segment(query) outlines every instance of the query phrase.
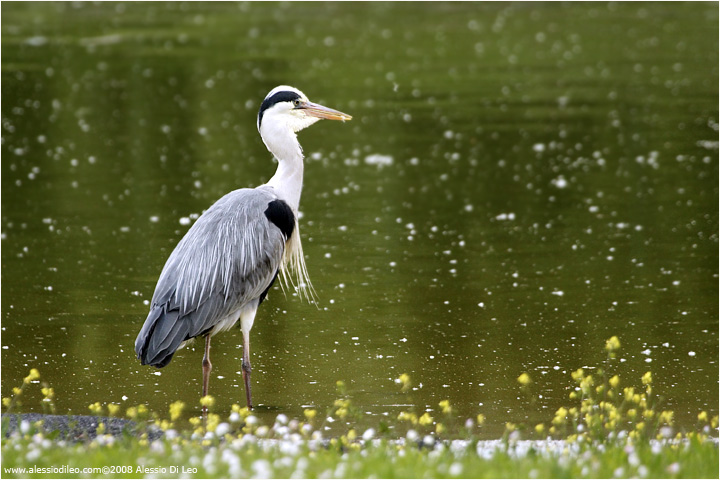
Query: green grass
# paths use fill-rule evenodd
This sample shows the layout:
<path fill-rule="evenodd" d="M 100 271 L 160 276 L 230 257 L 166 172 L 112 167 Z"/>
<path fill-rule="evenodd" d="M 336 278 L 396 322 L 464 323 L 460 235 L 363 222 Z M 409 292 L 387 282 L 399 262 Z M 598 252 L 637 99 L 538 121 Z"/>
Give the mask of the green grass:
<path fill-rule="evenodd" d="M 46 439 L 39 435 L 26 435 L 3 441 L 3 478 L 104 477 L 140 477 L 149 476 L 169 478 L 183 476 L 191 478 L 264 477 L 295 478 L 474 478 L 617 477 L 659 478 L 663 477 L 718 478 L 718 449 L 716 443 L 695 438 L 680 443 L 574 444 L 556 446 L 551 450 L 543 443 L 533 443 L 534 448 L 523 442 L 495 445 L 495 451 L 485 442 L 457 442 L 429 448 L 407 443 L 382 439 L 340 448 L 339 443 L 327 446 L 304 439 L 297 441 L 269 441 L 245 436 L 228 440 L 193 440 L 185 436 L 148 442 L 141 439 L 128 438 L 112 441 L 102 439 L 86 444 L 67 444 Z M 44 473 L 12 473 L 9 468 L 28 468 L 33 467 L 62 469 Z M 101 473 L 103 467 L 113 469 L 109 474 Z M 82 472 L 88 468 L 96 468 L 100 470 Z"/>
<path fill-rule="evenodd" d="M 616 336 L 607 341 L 607 367 L 590 373 L 579 369 L 571 375 L 575 384 L 568 407 L 560 408 L 548 422 L 536 425 L 508 424 L 501 440 L 483 442 L 476 437 L 484 416 L 473 419 L 457 419 L 449 402 L 440 402 L 437 419 L 424 412 L 405 411 L 396 418 L 392 436 L 387 429 L 357 431 L 352 426 L 361 414 L 344 392 L 344 385 L 338 381 L 338 399 L 324 417 L 314 410 L 306 410 L 303 419 L 289 419 L 281 413 L 272 425 L 262 425 L 251 412 L 236 405 L 227 416 L 211 413 L 205 426 L 199 418 L 182 416 L 186 406 L 180 402 L 172 403 L 167 419 L 141 406 L 133 407 L 124 414 L 144 425 L 160 426 L 167 434 L 159 440 L 149 440 L 147 435 L 117 437 L 101 434 L 92 441 L 77 443 L 52 438 L 27 422 L 6 439 L 7 425 L 3 421 L 2 470 L 3 478 L 135 478 L 139 477 L 180 478 L 274 477 L 283 478 L 537 478 L 562 477 L 718 478 L 718 441 L 709 434 L 717 431 L 718 419 L 700 411 L 696 432 L 680 433 L 673 428 L 673 412 L 660 410 L 661 401 L 654 391 L 652 373 L 646 373 L 636 385 L 624 385 L 618 376 L 609 374 L 620 345 Z M 34 369 L 3 403 L 8 412 L 20 405 L 23 391 L 40 382 L 40 374 Z M 324 439 L 322 425 L 329 416 L 349 424 L 347 431 Z M 95 404 L 89 406 L 93 414 L 120 415 L 120 406 Z M 43 407 L 52 412 L 54 391 L 45 384 Z M 410 390 L 410 378 L 403 374 L 397 381 L 403 391 Z M 533 381 L 527 373 L 517 378 L 522 391 Z M 212 410 L 213 398 L 207 397 L 200 400 Z"/>

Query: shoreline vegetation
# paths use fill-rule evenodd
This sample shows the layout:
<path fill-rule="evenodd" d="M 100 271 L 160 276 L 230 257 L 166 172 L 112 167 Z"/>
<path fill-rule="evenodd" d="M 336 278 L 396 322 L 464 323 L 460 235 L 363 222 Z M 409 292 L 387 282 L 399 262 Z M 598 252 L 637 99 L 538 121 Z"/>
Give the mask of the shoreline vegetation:
<path fill-rule="evenodd" d="M 246 408 L 234 404 L 229 414 L 213 413 L 214 399 L 208 395 L 199 402 L 211 410 L 205 425 L 200 417 L 187 415 L 188 406 L 181 402 L 172 403 L 166 416 L 151 412 L 142 404 L 122 412 L 119 405 L 90 404 L 90 416 L 54 416 L 54 389 L 43 383 L 39 371 L 32 369 L 21 385 L 3 399 L 2 440 L 2 475 L 7 478 L 95 477 L 156 478 L 254 477 L 259 478 L 416 478 L 565 477 L 718 478 L 718 417 L 700 411 L 695 431 L 687 432 L 676 431 L 673 411 L 663 410 L 661 397 L 654 392 L 652 372 L 646 372 L 635 385 L 611 373 L 620 342 L 616 336 L 606 341 L 606 365 L 591 372 L 580 369 L 573 372 L 569 406 L 559 408 L 552 419 L 535 425 L 507 423 L 501 439 L 480 440 L 477 433 L 486 420 L 481 413 L 474 418 L 458 418 L 448 400 L 441 401 L 433 413 L 408 410 L 397 415 L 392 435 L 387 428 L 354 428 L 363 415 L 346 394 L 344 382 L 337 382 L 338 398 L 324 416 L 315 409 L 306 409 L 300 420 L 278 413 L 272 425 L 265 425 Z M 42 388 L 44 414 L 17 414 L 24 390 L 38 385 Z M 348 427 L 342 433 L 326 438 L 321 425 L 339 420 Z M 410 390 L 413 382 L 407 374 L 395 380 L 402 393 Z M 526 390 L 533 380 L 526 372 L 517 378 L 520 390 Z"/>

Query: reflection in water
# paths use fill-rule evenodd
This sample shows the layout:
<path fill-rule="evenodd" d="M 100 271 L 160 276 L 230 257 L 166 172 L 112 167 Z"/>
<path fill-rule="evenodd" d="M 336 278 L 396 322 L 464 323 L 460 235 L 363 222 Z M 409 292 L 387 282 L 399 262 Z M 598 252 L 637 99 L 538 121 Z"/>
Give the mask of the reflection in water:
<path fill-rule="evenodd" d="M 395 417 L 408 405 L 436 410 L 440 400 L 449 399 L 460 415 L 486 414 L 490 438 L 508 421 L 548 421 L 559 405 L 567 405 L 572 370 L 602 366 L 604 340 L 615 334 L 624 342 L 617 368 L 624 382 L 635 385 L 648 369 L 680 426 L 693 424 L 699 409 L 717 413 L 718 263 L 717 42 L 717 11 L 702 4 L 620 5 L 397 4 L 3 4 L 2 269 L 2 394 L 35 366 L 56 389 L 58 409 L 83 413 L 92 402 L 143 403 L 163 412 L 174 399 L 197 404 L 202 344 L 195 343 L 159 372 L 140 367 L 132 347 L 163 262 L 199 214 L 229 190 L 265 183 L 275 169 L 254 129 L 258 100 L 275 84 L 290 83 L 355 116 L 353 123 L 303 133 L 307 172 L 302 201 L 304 249 L 320 302 L 316 307 L 274 287 L 253 330 L 254 395 L 262 412 L 300 416 L 309 405 L 324 411 L 336 399 L 335 382 L 341 379 L 369 422 Z M 214 343 L 213 387 L 220 411 L 242 401 L 240 331 Z M 394 379 L 409 373 L 415 388 L 403 395 Z M 525 371 L 532 377 L 529 396 L 520 391 L 516 378 Z M 23 407 L 39 410 L 39 394 Z"/>

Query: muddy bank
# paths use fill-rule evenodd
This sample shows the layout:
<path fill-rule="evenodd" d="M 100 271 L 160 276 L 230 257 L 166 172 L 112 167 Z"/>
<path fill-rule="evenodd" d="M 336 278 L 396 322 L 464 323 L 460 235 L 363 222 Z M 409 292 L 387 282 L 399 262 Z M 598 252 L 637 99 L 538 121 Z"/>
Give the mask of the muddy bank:
<path fill-rule="evenodd" d="M 79 415 L 50 415 L 34 413 L 24 414 L 2 414 L 3 433 L 6 438 L 21 429 L 22 422 L 28 422 L 28 427 L 42 420 L 42 430 L 49 435 L 57 435 L 58 439 L 74 441 L 85 441 L 94 439 L 98 435 L 97 428 L 101 422 L 104 427 L 104 433 L 119 437 L 126 435 L 133 436 L 140 436 L 147 431 L 149 440 L 153 440 L 162 436 L 162 431 L 156 428 L 139 427 L 137 423 L 130 420 L 110 417 Z"/>

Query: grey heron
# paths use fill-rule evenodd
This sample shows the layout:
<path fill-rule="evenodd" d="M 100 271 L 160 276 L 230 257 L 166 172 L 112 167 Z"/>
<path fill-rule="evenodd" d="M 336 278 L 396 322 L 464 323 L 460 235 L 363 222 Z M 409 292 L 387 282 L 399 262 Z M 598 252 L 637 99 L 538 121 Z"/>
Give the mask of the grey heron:
<path fill-rule="evenodd" d="M 295 133 L 322 119 L 346 121 L 352 119 L 350 115 L 310 102 L 300 90 L 289 86 L 278 86 L 269 92 L 260 106 L 257 118 L 257 127 L 263 142 L 278 161 L 276 173 L 267 183 L 256 188 L 244 188 L 233 191 L 222 197 L 199 217 L 170 255 L 159 277 L 151 303 L 150 311 L 135 343 L 135 351 L 142 364 L 161 368 L 168 364 L 177 350 L 196 337 L 205 337 L 204 355 L 202 360 L 203 398 L 208 394 L 209 378 L 212 367 L 210 360 L 210 343 L 213 335 L 229 329 L 239 321 L 243 337 L 242 373 L 248 407 L 252 409 L 250 346 L 249 335 L 258 309 L 278 275 L 287 283 L 296 283 L 300 294 L 310 298 L 312 290 L 304 260 L 298 224 L 298 210 L 302 187 L 304 166 L 302 150 Z M 291 279 L 288 269 L 293 271 L 295 280 Z"/>

